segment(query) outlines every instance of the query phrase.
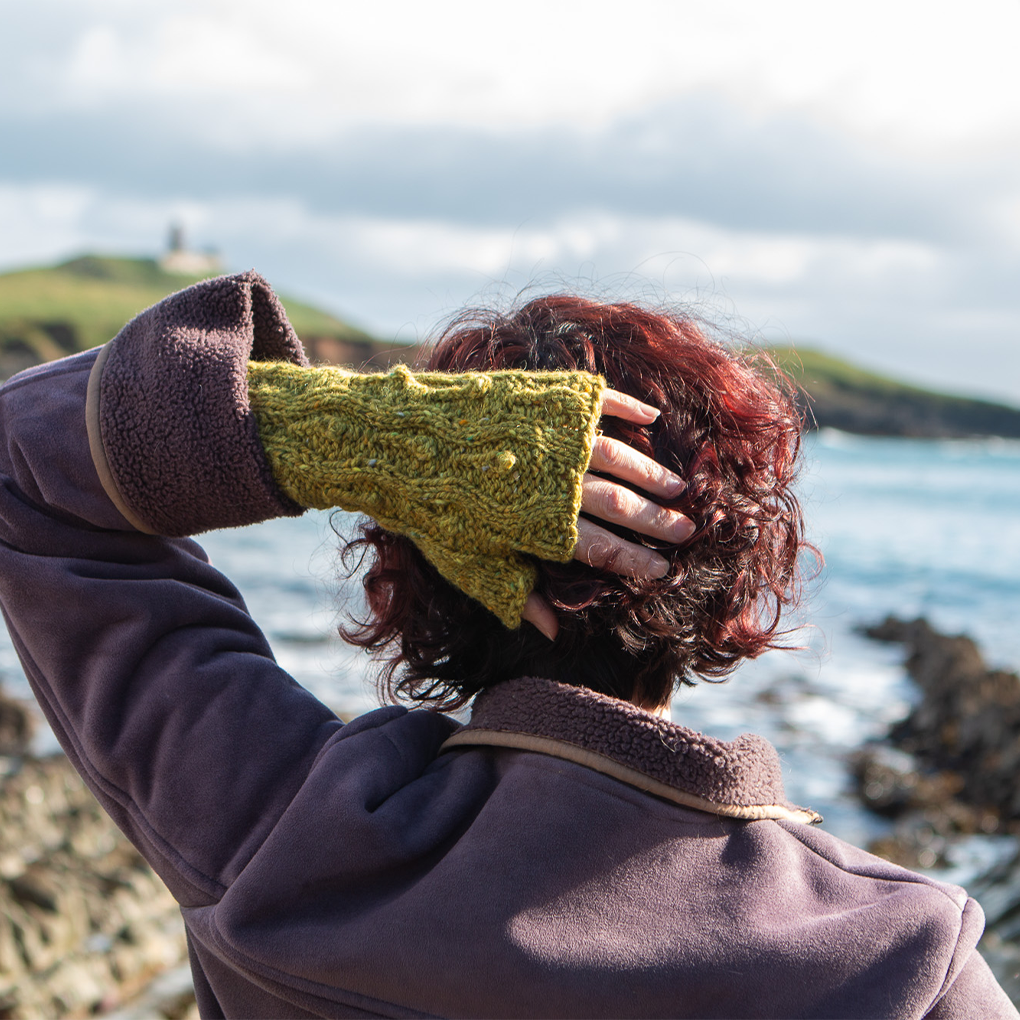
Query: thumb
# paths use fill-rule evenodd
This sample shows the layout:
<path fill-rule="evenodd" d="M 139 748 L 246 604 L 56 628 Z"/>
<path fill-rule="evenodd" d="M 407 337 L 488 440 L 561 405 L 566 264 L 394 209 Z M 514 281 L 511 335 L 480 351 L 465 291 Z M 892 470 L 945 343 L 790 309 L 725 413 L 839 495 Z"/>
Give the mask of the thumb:
<path fill-rule="evenodd" d="M 530 623 L 551 641 L 555 640 L 559 629 L 558 621 L 555 613 L 545 600 L 533 592 L 527 598 L 521 619 Z"/>

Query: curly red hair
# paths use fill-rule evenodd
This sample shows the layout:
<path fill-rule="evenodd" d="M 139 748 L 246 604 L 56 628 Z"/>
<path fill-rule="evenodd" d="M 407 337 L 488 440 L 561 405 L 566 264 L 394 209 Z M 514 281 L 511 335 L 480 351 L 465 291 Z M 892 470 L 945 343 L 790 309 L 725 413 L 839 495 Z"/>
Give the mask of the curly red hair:
<path fill-rule="evenodd" d="M 553 643 L 527 625 L 511 633 L 487 610 L 444 580 L 409 541 L 367 521 L 346 552 L 371 551 L 371 562 L 363 578 L 369 616 L 342 629 L 347 641 L 372 650 L 385 664 L 380 683 L 391 699 L 406 698 L 447 710 L 465 705 L 479 690 L 516 676 L 539 675 L 648 705 L 665 704 L 677 685 L 727 676 L 741 660 L 781 646 L 780 615 L 798 594 L 798 555 L 805 546 L 802 511 L 791 487 L 797 471 L 802 421 L 786 380 L 763 356 L 743 355 L 710 340 L 695 320 L 683 314 L 655 312 L 629 303 L 604 304 L 566 294 L 534 299 L 508 314 L 466 313 L 450 324 L 431 350 L 427 369 L 447 372 L 512 368 L 539 370 L 580 369 L 603 375 L 610 386 L 660 408 L 660 419 L 646 427 L 605 417 L 603 429 L 680 474 L 688 483 L 680 495 L 664 505 L 683 511 L 698 528 L 685 544 L 659 549 L 671 562 L 666 577 L 639 581 L 572 561 L 566 564 L 538 561 L 537 590 L 558 613 L 560 630 Z M 618 528 L 632 541 L 648 541 Z"/>

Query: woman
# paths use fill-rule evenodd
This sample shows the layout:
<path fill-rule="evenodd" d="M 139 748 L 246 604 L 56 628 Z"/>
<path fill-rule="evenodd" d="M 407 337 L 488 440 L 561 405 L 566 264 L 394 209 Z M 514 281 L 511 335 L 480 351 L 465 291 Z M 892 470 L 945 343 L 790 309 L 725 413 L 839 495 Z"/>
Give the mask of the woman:
<path fill-rule="evenodd" d="M 960 891 L 891 866 L 809 827 L 818 816 L 785 802 L 776 752 L 758 737 L 723 744 L 661 718 L 675 683 L 716 675 L 779 641 L 779 608 L 792 597 L 801 527 L 791 491 L 799 423 L 781 392 L 678 319 L 564 299 L 534 303 L 507 321 L 455 328 L 432 358 L 435 369 L 508 369 L 483 375 L 361 376 L 304 367 L 300 346 L 265 281 L 250 273 L 192 287 L 142 314 L 104 348 L 16 376 L 1 392 L 0 598 L 28 677 L 72 762 L 181 902 L 203 1016 L 1016 1016 L 975 950 L 981 910 Z M 390 688 L 437 707 L 475 702 L 466 727 L 438 712 L 386 707 L 344 725 L 281 672 L 237 593 L 184 535 L 294 512 L 308 505 L 340 505 L 370 513 L 369 617 L 352 638 L 391 655 Z"/>

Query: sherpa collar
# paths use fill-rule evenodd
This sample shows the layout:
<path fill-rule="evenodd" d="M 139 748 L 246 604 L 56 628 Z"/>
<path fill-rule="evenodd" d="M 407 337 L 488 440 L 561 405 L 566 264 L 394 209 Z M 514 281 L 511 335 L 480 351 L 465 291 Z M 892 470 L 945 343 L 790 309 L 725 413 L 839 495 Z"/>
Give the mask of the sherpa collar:
<path fill-rule="evenodd" d="M 809 809 L 799 808 L 785 800 L 779 757 L 773 746 L 760 736 L 745 733 L 732 742 L 721 741 L 666 721 L 625 702 L 588 690 L 537 678 L 522 678 L 497 685 L 476 697 L 470 722 L 443 743 L 442 751 L 472 745 L 493 745 L 543 753 L 575 762 L 657 796 L 691 808 L 738 819 L 783 819 L 807 823 L 821 822 L 821 816 Z"/>

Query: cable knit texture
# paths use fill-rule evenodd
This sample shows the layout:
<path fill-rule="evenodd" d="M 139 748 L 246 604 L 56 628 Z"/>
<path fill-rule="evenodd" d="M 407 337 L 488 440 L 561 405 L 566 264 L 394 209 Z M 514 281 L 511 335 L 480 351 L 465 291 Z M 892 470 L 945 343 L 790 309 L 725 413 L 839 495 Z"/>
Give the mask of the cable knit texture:
<path fill-rule="evenodd" d="M 85 413 L 100 450 L 93 452 L 103 484 L 131 524 L 151 533 L 174 537 L 301 513 L 306 507 L 334 507 L 365 512 L 389 529 L 409 536 L 446 578 L 491 610 L 509 627 L 517 627 L 536 574 L 526 555 L 565 560 L 573 553 L 581 488 L 598 422 L 604 381 L 584 373 L 509 373 L 413 376 L 405 367 L 385 376 L 362 376 L 336 369 L 312 369 L 279 301 L 259 274 L 249 272 L 203 282 L 169 297 L 136 317 L 111 342 L 95 366 L 95 402 Z"/>
<path fill-rule="evenodd" d="M 586 373 L 505 371 L 482 374 L 413 374 L 403 365 L 386 375 L 361 375 L 334 368 L 304 369 L 280 362 L 248 365 L 249 397 L 274 477 L 288 497 L 302 506 L 353 510 L 367 513 L 383 527 L 408 536 L 447 579 L 495 613 L 507 627 L 517 627 L 536 572 L 526 555 L 565 562 L 576 546 L 582 477 L 589 461 L 599 418 L 603 380 Z"/>
<path fill-rule="evenodd" d="M 740 806 L 777 805 L 799 810 L 787 801 L 783 787 L 781 764 L 773 746 L 762 737 L 747 733 L 728 743 L 658 718 L 630 704 L 593 691 L 537 678 L 524 678 L 500 684 L 481 693 L 475 701 L 470 722 L 461 732 L 476 730 L 523 733 L 559 740 L 610 758 L 657 781 L 720 805 Z"/>
<path fill-rule="evenodd" d="M 244 525 L 283 515 L 298 515 L 304 509 L 279 491 L 258 440 L 257 425 L 248 405 L 246 369 L 250 357 L 307 365 L 307 359 L 278 299 L 263 278 L 253 271 L 200 283 L 169 297 L 137 316 L 113 339 L 102 372 L 98 413 L 104 451 L 117 491 L 149 531 L 166 536 L 185 536 L 214 528 Z"/>

